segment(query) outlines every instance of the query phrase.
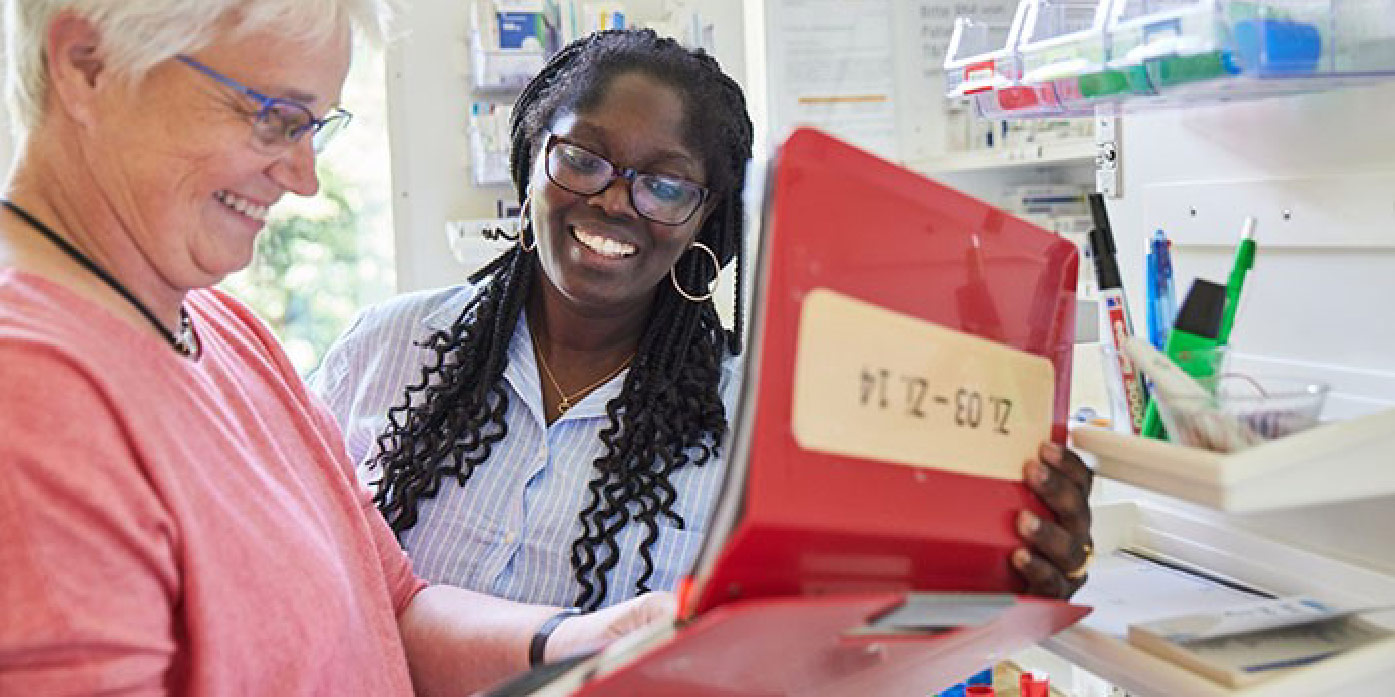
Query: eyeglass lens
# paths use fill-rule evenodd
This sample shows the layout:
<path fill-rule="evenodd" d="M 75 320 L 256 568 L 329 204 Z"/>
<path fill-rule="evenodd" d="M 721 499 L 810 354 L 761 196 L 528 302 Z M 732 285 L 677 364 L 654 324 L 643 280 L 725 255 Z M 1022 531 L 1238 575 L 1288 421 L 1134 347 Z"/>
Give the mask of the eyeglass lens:
<path fill-rule="evenodd" d="M 313 150 L 318 153 L 342 130 L 349 120 L 348 113 L 341 110 L 334 110 L 322 121 L 316 121 L 308 110 L 297 104 L 281 101 L 274 101 L 266 106 L 259 114 L 255 122 L 255 130 L 258 141 L 267 148 L 279 148 L 296 142 L 310 130 Z"/>
<path fill-rule="evenodd" d="M 696 184 L 674 177 L 645 173 L 635 173 L 630 176 L 630 196 L 636 211 L 646 218 L 665 224 L 681 224 L 687 221 L 702 203 L 705 191 Z M 547 173 L 556 184 L 569 191 L 583 195 L 593 195 L 606 189 L 616 176 L 617 168 L 606 159 L 581 147 L 561 141 L 554 141 L 547 157 Z"/>

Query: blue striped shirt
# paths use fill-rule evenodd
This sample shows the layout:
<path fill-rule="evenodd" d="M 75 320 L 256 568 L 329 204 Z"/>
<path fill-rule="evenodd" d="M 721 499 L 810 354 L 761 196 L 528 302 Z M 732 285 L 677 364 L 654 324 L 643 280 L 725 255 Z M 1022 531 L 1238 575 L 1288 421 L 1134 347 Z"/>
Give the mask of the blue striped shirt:
<path fill-rule="evenodd" d="M 580 590 L 571 563 L 571 546 L 581 532 L 579 514 L 586 504 L 594 461 L 606 452 L 598 433 L 610 423 L 604 405 L 621 392 L 625 372 L 591 392 L 549 427 L 544 420 L 538 369 L 526 320 L 520 317 L 508 346 L 508 363 L 503 376 L 510 404 L 505 417 L 509 433 L 463 487 L 447 476 L 437 496 L 420 503 L 418 523 L 401 536 L 418 574 L 433 583 L 454 585 L 518 601 L 565 606 L 574 603 Z M 378 451 L 377 438 L 385 427 L 387 410 L 403 401 L 406 386 L 420 381 L 421 368 L 435 354 L 414 344 L 455 322 L 476 290 L 473 285 L 407 294 L 365 310 L 329 351 L 310 382 L 338 419 L 361 479 L 367 482 L 380 476 L 362 467 Z M 647 586 L 670 591 L 692 568 L 722 484 L 725 460 L 715 458 L 702 467 L 689 467 L 670 475 L 679 496 L 674 507 L 687 524 L 681 531 L 665 520 L 658 521 L 661 533 L 650 552 L 656 569 Z M 631 524 L 619 533 L 620 562 L 610 573 L 605 606 L 633 597 L 645 564 L 638 553 L 645 526 Z M 720 391 L 728 415 L 733 413 L 740 382 L 739 358 L 729 356 L 723 363 Z"/>

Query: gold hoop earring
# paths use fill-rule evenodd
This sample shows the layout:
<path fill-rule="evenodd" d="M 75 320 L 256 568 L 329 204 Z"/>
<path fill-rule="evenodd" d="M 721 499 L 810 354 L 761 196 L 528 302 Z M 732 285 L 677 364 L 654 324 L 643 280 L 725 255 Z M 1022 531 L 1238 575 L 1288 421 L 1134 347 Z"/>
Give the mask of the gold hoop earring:
<path fill-rule="evenodd" d="M 537 246 L 536 234 L 534 234 L 534 243 L 530 246 L 526 244 L 525 237 L 525 233 L 528 229 L 529 210 L 531 199 L 530 197 L 523 200 L 518 216 L 518 243 L 523 252 L 532 252 Z"/>
<path fill-rule="evenodd" d="M 705 295 L 697 296 L 686 291 L 679 283 L 675 275 L 676 263 L 670 271 L 670 277 L 676 291 L 685 299 L 692 302 L 704 302 L 711 299 L 720 285 L 720 278 L 721 264 L 716 254 L 708 246 L 703 243 L 695 241 L 689 249 L 699 248 L 708 255 L 714 265 L 714 277 L 713 282 Z"/>

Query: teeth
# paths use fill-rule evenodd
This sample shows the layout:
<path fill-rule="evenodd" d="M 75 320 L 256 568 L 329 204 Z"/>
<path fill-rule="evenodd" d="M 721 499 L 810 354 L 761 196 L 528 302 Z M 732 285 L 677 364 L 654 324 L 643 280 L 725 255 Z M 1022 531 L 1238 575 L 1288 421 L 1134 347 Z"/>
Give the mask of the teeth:
<path fill-rule="evenodd" d="M 637 251 L 635 246 L 615 239 L 594 234 L 584 231 L 579 228 L 573 228 L 576 239 L 589 249 L 603 256 L 618 258 L 626 257 L 632 255 Z"/>
<path fill-rule="evenodd" d="M 214 198 L 228 207 L 244 215 L 260 222 L 265 222 L 269 212 L 269 207 L 256 204 L 224 189 L 214 193 Z"/>

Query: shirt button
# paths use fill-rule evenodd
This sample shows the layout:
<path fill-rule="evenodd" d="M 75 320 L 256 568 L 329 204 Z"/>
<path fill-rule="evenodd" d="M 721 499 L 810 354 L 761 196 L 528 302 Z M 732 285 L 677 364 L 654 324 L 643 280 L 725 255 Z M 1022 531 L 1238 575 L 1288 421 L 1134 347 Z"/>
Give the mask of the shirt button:
<path fill-rule="evenodd" d="M 514 544 L 517 538 L 516 532 L 512 531 L 508 531 L 504 537 L 504 543 L 509 545 Z"/>

